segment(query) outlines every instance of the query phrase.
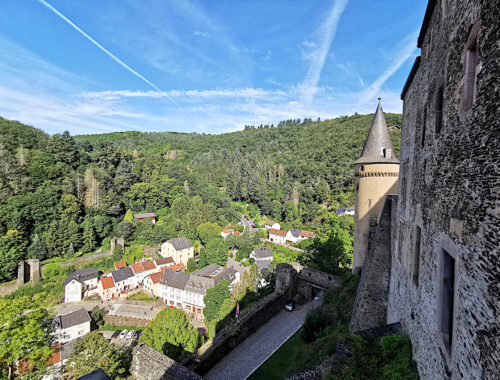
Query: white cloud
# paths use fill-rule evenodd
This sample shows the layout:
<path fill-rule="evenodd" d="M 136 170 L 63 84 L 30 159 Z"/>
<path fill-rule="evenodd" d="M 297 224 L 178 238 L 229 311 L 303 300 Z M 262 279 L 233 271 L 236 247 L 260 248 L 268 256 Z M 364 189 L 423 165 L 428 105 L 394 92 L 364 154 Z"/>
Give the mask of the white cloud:
<path fill-rule="evenodd" d="M 303 50 L 303 58 L 311 62 L 306 77 L 300 86 L 302 94 L 301 100 L 307 104 L 311 103 L 318 90 L 318 85 L 325 61 L 336 33 L 341 16 L 349 0 L 335 0 L 332 8 L 325 19 L 316 32 L 316 37 L 315 41 L 308 40 L 303 42 L 301 46 Z"/>
<path fill-rule="evenodd" d="M 415 31 L 403 39 L 398 45 L 389 65 L 386 69 L 372 84 L 363 91 L 360 98 L 363 103 L 377 98 L 382 87 L 385 82 L 412 56 L 415 55 L 415 51 L 417 50 L 415 41 L 416 41 L 418 35 L 418 31 Z"/>

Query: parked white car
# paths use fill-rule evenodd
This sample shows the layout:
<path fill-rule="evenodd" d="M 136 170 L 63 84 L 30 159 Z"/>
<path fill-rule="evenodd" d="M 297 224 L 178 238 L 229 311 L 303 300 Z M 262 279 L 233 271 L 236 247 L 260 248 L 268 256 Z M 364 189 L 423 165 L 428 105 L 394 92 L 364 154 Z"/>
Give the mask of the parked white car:
<path fill-rule="evenodd" d="M 134 334 L 134 330 L 130 330 L 127 335 L 126 337 L 127 339 L 131 339 L 132 338 Z"/>

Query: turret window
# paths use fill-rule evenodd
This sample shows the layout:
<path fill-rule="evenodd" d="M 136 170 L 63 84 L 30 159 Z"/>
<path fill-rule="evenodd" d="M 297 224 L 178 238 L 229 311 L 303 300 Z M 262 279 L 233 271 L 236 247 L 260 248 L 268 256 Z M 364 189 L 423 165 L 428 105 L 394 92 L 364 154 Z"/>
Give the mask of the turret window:
<path fill-rule="evenodd" d="M 454 305 L 455 273 L 455 260 L 447 251 L 443 250 L 443 260 L 441 287 L 441 313 L 440 328 L 442 336 L 446 348 L 450 353 L 453 342 Z"/>
<path fill-rule="evenodd" d="M 427 104 L 425 104 L 424 107 L 423 117 L 422 122 L 421 141 L 421 147 L 423 148 L 425 145 L 426 125 L 427 121 Z"/>
<path fill-rule="evenodd" d="M 386 148 L 382 148 L 382 154 L 385 159 L 386 157 Z"/>

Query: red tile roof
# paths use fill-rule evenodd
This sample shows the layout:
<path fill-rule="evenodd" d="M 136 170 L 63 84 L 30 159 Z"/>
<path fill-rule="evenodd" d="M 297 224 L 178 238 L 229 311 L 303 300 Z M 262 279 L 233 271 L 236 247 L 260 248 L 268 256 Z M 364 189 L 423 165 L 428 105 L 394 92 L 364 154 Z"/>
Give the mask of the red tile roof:
<path fill-rule="evenodd" d="M 155 262 L 157 266 L 161 265 L 170 264 L 170 263 L 174 264 L 174 261 L 172 257 L 163 257 L 155 260 Z"/>
<path fill-rule="evenodd" d="M 222 233 L 227 234 L 234 233 L 234 230 L 232 229 L 225 229 L 227 230 L 223 230 Z"/>
<path fill-rule="evenodd" d="M 156 266 L 154 262 L 152 261 L 145 261 L 147 262 L 142 262 L 142 267 L 143 265 L 144 270 L 152 270 L 156 269 Z"/>
<path fill-rule="evenodd" d="M 53 365 L 61 362 L 61 350 L 60 352 L 61 345 L 59 344 L 55 345 L 50 348 L 55 350 L 55 352 L 51 353 L 49 358 L 47 362 L 47 365 Z"/>
<path fill-rule="evenodd" d="M 124 259 L 121 260 L 117 262 L 114 262 L 115 269 L 125 268 L 127 265 Z"/>
<path fill-rule="evenodd" d="M 142 263 L 135 263 L 137 264 L 132 264 L 131 266 L 134 273 L 135 274 L 139 273 L 144 271 L 144 267 L 143 267 Z"/>
<path fill-rule="evenodd" d="M 178 264 L 164 268 L 166 269 L 174 271 L 180 271 L 185 269 L 185 267 L 183 263 L 179 263 L 181 264 Z"/>
<path fill-rule="evenodd" d="M 110 277 L 105 277 L 101 278 L 101 282 L 103 289 L 107 289 L 115 287 L 115 284 L 113 279 L 112 276 L 108 276 Z"/>
<path fill-rule="evenodd" d="M 269 232 L 269 234 L 279 235 L 285 237 L 287 233 L 286 231 L 275 229 L 270 229 Z"/>
<path fill-rule="evenodd" d="M 150 277 L 153 284 L 159 283 L 161 280 L 165 278 L 165 276 L 163 272 L 155 272 L 157 273 L 153 273 L 148 277 Z"/>
<path fill-rule="evenodd" d="M 241 233 L 239 231 L 235 231 L 234 233 L 235 235 L 239 235 Z"/>
<path fill-rule="evenodd" d="M 301 236 L 309 238 L 314 238 L 316 235 L 316 233 L 309 231 L 302 230 L 300 234 L 300 236 Z"/>

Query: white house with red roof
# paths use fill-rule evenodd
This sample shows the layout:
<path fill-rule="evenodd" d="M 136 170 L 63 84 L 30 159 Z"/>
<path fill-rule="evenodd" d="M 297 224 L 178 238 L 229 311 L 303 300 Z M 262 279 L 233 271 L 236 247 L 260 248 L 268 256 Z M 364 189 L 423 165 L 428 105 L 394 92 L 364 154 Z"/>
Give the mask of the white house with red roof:
<path fill-rule="evenodd" d="M 225 240 L 229 235 L 234 234 L 234 230 L 232 229 L 225 229 L 227 230 L 223 230 L 220 234 Z"/>
<path fill-rule="evenodd" d="M 269 229 L 269 240 L 272 242 L 279 244 L 286 244 L 286 238 L 287 232 L 282 230 L 271 228 L 273 229 Z"/>

